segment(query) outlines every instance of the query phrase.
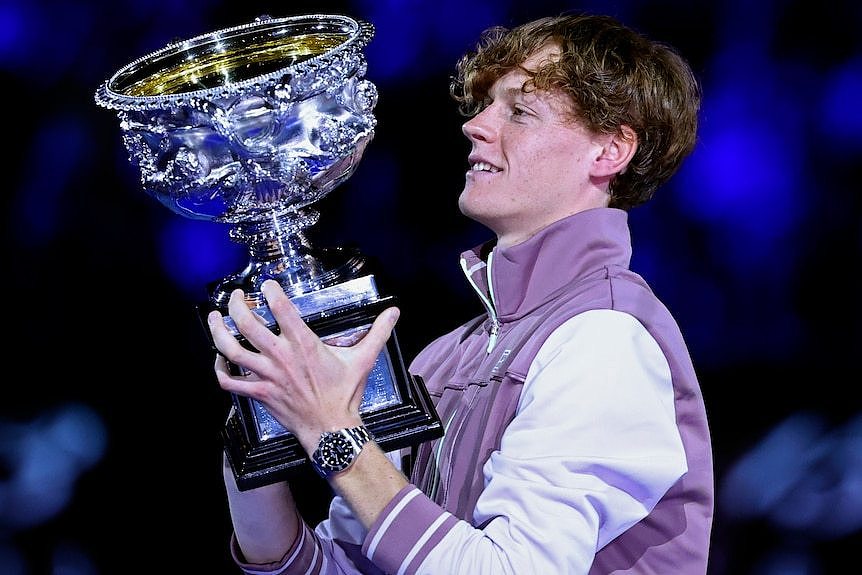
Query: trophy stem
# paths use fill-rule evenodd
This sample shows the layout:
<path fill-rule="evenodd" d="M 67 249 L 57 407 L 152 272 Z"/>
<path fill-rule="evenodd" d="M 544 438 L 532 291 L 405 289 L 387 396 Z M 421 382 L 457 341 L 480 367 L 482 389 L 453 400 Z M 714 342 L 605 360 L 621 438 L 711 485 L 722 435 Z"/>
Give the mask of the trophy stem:
<path fill-rule="evenodd" d="M 216 285 L 211 294 L 211 301 L 218 307 L 226 307 L 230 293 L 237 288 L 244 290 L 246 302 L 253 308 L 265 303 L 260 288 L 265 279 L 277 280 L 290 297 L 320 290 L 356 277 L 364 265 L 366 260 L 356 251 L 343 248 L 313 248 L 305 236 L 304 230 L 318 221 L 320 215 L 316 210 L 307 209 L 289 211 L 273 215 L 264 221 L 242 222 L 235 225 L 229 232 L 231 239 L 248 247 L 250 259 L 245 269 L 224 278 Z"/>

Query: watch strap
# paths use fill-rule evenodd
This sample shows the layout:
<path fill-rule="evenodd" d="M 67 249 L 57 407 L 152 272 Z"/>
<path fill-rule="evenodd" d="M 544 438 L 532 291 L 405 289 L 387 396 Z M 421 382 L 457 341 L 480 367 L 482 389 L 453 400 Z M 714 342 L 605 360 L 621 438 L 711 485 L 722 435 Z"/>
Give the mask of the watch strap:
<path fill-rule="evenodd" d="M 357 448 L 357 453 L 367 442 L 371 441 L 372 437 L 365 425 L 358 426 L 341 430 L 342 434 L 346 433 L 349 438 L 353 441 Z"/>

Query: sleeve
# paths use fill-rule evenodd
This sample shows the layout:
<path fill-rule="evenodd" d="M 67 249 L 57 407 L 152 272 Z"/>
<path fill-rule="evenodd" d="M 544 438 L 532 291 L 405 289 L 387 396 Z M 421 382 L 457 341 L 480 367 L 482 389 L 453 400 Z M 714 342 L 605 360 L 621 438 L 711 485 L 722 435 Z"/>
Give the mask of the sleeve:
<path fill-rule="evenodd" d="M 242 572 L 248 575 L 321 575 L 325 574 L 352 575 L 365 575 L 377 572 L 361 554 L 360 543 L 365 534 L 363 528 L 353 517 L 348 508 L 341 498 L 337 497 L 331 502 L 329 518 L 320 524 L 313 530 L 305 523 L 301 524 L 299 535 L 291 547 L 280 561 L 264 564 L 251 564 L 245 562 L 234 535 L 232 536 L 230 546 L 233 559 Z"/>
<path fill-rule="evenodd" d="M 230 546 L 233 559 L 243 572 L 248 575 L 385 575 L 362 554 L 362 542 L 367 534 L 366 529 L 355 518 L 343 498 L 335 496 L 330 503 L 328 517 L 313 529 L 302 522 L 299 535 L 291 547 L 280 561 L 266 564 L 249 564 L 244 561 L 236 539 L 232 535 Z M 402 453 L 397 450 L 386 454 L 396 468 L 401 469 Z"/>
<path fill-rule="evenodd" d="M 486 486 L 477 503 L 475 519 L 479 529 L 447 513 L 413 486 L 406 487 L 389 505 L 365 538 L 363 553 L 385 572 L 403 574 L 460 574 L 587 573 L 598 550 L 647 515 L 665 493 L 686 471 L 685 454 L 675 417 L 673 388 L 668 363 L 654 338 L 633 316 L 610 309 L 582 313 L 560 326 L 542 346 L 527 374 L 516 416 L 503 435 L 500 450 L 492 454 L 484 468 Z"/>

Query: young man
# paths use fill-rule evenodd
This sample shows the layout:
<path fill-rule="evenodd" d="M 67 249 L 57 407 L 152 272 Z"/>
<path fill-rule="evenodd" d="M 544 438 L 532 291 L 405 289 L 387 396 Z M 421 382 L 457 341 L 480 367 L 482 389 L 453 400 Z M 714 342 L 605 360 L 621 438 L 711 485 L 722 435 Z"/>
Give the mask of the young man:
<path fill-rule="evenodd" d="M 239 492 L 227 467 L 225 477 L 234 529 L 233 550 L 237 563 L 249 573 L 599 574 L 604 573 L 706 573 L 713 506 L 712 457 L 707 419 L 698 382 L 677 323 L 640 276 L 629 270 L 631 247 L 626 210 L 645 201 L 675 172 L 695 143 L 700 90 L 689 67 L 672 48 L 650 41 L 607 16 L 567 15 L 486 32 L 475 51 L 461 59 L 451 92 L 469 118 L 462 128 L 472 147 L 459 209 L 494 232 L 495 240 L 463 254 L 461 264 L 488 313 L 431 343 L 410 365 L 410 371 L 423 377 L 445 425 L 444 438 L 420 446 L 411 471 L 404 474 L 363 431 L 358 409 L 366 376 L 398 317 L 396 308 L 381 313 L 364 339 L 350 349 L 326 346 L 309 330 L 279 286 L 270 280 L 262 288 L 282 331 L 277 336 L 256 320 L 237 291 L 230 300 L 229 314 L 259 353 L 240 347 L 216 311 L 208 318 L 217 347 L 216 373 L 222 389 L 260 400 L 310 454 L 331 439 L 323 433 L 350 430 L 356 444 L 347 468 L 326 475 L 336 494 L 327 520 L 315 527 L 302 522 L 286 482 Z M 226 359 L 253 372 L 247 377 L 230 376 Z"/>

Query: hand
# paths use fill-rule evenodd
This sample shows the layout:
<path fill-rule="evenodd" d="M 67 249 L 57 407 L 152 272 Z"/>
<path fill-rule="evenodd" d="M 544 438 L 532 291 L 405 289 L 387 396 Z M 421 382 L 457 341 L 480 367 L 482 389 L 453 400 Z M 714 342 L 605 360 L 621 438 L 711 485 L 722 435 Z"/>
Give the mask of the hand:
<path fill-rule="evenodd" d="M 229 298 L 228 309 L 237 329 L 257 351 L 246 349 L 228 330 L 220 313 L 215 310 L 208 315 L 208 323 L 216 347 L 220 353 L 215 362 L 215 372 L 220 385 L 224 390 L 259 400 L 283 426 L 294 434 L 309 454 L 315 448 L 322 432 L 362 424 L 359 409 L 368 375 L 390 335 L 399 315 L 399 310 L 393 307 L 385 310 L 376 318 L 370 329 L 360 341 L 349 347 L 340 347 L 326 344 L 309 328 L 279 284 L 273 280 L 266 280 L 260 288 L 280 330 L 279 334 L 273 333 L 245 303 L 243 291 L 236 289 Z M 228 369 L 228 360 L 252 372 L 244 376 L 231 375 Z"/>

